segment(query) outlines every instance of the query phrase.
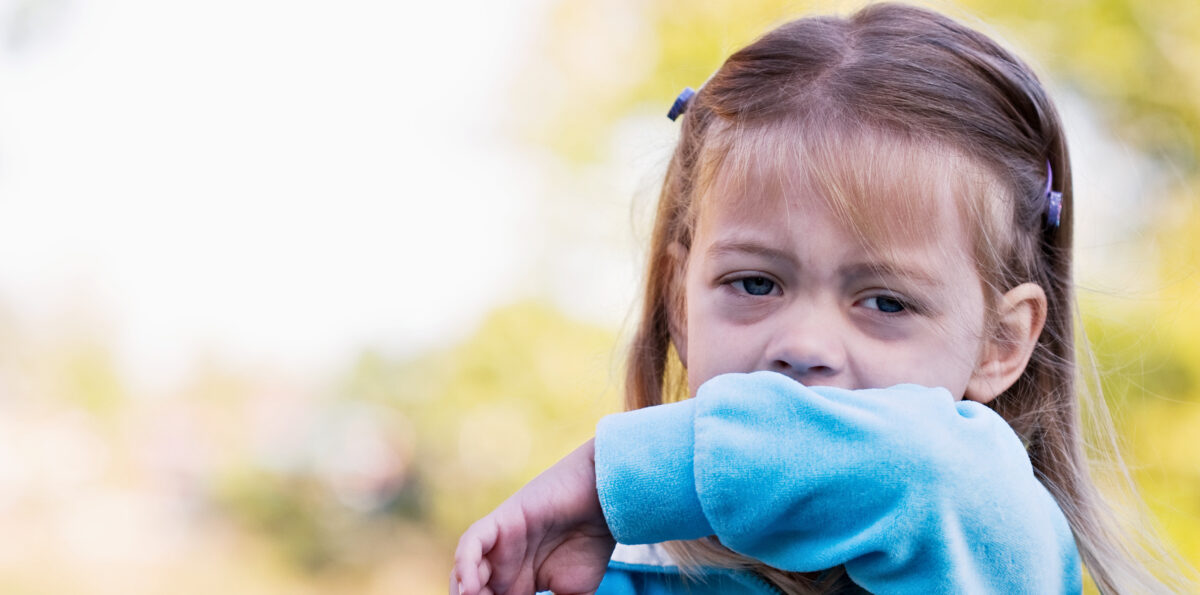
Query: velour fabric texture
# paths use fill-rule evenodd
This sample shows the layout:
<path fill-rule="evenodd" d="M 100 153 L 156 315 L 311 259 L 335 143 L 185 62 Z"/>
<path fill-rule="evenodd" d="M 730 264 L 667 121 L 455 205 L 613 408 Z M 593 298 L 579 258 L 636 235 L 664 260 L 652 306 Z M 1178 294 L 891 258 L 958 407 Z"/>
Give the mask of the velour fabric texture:
<path fill-rule="evenodd" d="M 1035 476 L 1022 443 L 1002 418 L 980 403 L 955 400 L 947 390 L 910 385 L 867 390 L 806 387 L 779 373 L 719 375 L 702 385 L 694 399 L 604 417 L 598 425 L 595 446 L 597 485 L 604 514 L 616 540 L 622 544 L 646 544 L 716 535 L 728 548 L 781 569 L 805 573 L 844 565 L 854 583 L 873 593 L 1079 593 L 1082 589 L 1081 564 L 1069 526 L 1057 504 Z M 742 571 L 704 570 L 699 580 L 682 580 L 677 567 L 667 562 L 631 563 L 614 558 L 600 593 L 771 593 L 768 584 Z"/>

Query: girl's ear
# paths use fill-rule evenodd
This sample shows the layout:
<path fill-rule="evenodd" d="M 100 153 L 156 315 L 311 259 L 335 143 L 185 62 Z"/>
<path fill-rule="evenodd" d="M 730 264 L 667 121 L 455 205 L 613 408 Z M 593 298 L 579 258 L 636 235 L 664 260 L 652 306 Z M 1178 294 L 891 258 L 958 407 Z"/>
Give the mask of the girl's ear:
<path fill-rule="evenodd" d="M 668 323 L 672 343 L 685 369 L 687 365 L 686 291 L 685 293 L 688 252 L 688 248 L 678 242 L 672 242 L 667 247 L 667 253 L 672 262 L 670 268 L 672 277 L 669 281 L 668 286 L 667 306 Z"/>
<path fill-rule="evenodd" d="M 996 328 L 990 337 L 986 337 L 980 359 L 966 389 L 965 398 L 986 404 L 1013 385 L 1025 370 L 1045 323 L 1047 312 L 1047 301 L 1043 288 L 1033 283 L 1024 283 L 1010 290 L 999 299 L 996 309 Z"/>

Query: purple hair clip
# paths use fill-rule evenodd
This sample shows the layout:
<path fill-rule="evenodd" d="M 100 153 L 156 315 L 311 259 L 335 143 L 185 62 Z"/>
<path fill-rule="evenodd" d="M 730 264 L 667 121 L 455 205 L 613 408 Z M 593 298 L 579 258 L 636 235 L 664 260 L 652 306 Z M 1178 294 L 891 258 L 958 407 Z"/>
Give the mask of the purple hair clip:
<path fill-rule="evenodd" d="M 1050 162 L 1047 159 L 1047 180 L 1044 195 L 1046 202 L 1046 223 L 1053 228 L 1059 227 L 1061 218 L 1062 208 L 1062 193 L 1057 191 L 1052 191 L 1053 173 Z"/>
<path fill-rule="evenodd" d="M 685 87 L 681 92 L 674 102 L 668 113 L 668 119 L 674 121 L 686 111 L 689 102 L 696 92 L 690 87 Z"/>

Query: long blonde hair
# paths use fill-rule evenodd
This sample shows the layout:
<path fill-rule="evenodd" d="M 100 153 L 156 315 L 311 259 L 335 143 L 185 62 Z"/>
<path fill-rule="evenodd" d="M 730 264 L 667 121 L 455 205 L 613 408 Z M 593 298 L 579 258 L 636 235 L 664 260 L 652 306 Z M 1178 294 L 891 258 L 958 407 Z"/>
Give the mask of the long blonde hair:
<path fill-rule="evenodd" d="M 951 156 L 950 161 L 981 172 L 975 192 L 966 192 L 959 207 L 971 227 L 978 272 L 995 295 L 1027 281 L 1043 287 L 1048 301 L 1047 322 L 1026 368 L 1015 384 L 990 403 L 1023 440 L 1037 475 L 1057 501 L 1069 521 L 1082 558 L 1095 584 L 1105 593 L 1166 591 L 1136 553 L 1148 541 L 1128 533 L 1091 480 L 1081 429 L 1071 272 L 1073 192 L 1067 145 L 1056 109 L 1030 68 L 987 36 L 933 11 L 902 5 L 877 3 L 847 17 L 810 17 L 786 23 L 731 56 L 690 102 L 660 196 L 649 253 L 641 319 L 629 352 L 626 384 L 627 408 L 634 409 L 686 397 L 686 371 L 673 354 L 672 331 L 685 307 L 681 263 L 670 245 L 690 246 L 699 205 L 716 168 L 745 158 L 746 136 L 800 144 L 810 173 L 846 159 L 847 142 L 893 142 L 902 147 L 934 147 L 930 154 Z M 682 562 L 749 568 L 788 593 L 829 592 L 847 585 L 840 568 L 815 576 L 783 571 L 739 555 L 711 539 L 670 545 Z M 1052 170 L 1054 189 L 1062 194 L 1062 218 L 1058 227 L 1044 224 L 1045 186 Z M 861 176 L 871 177 L 871 162 L 856 166 Z"/>

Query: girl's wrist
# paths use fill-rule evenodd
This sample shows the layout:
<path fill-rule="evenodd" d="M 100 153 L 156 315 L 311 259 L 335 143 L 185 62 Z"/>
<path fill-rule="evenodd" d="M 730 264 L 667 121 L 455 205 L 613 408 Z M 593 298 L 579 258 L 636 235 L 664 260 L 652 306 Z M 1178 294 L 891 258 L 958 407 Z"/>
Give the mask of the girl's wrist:
<path fill-rule="evenodd" d="M 650 407 L 607 416 L 598 423 L 594 454 L 596 488 L 601 510 L 610 529 L 619 543 L 634 544 L 703 537 L 714 533 L 698 501 L 692 457 L 695 438 L 693 424 L 696 401 L 689 399 L 680 402 Z"/>

